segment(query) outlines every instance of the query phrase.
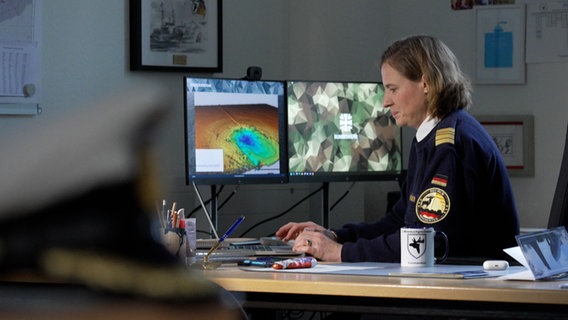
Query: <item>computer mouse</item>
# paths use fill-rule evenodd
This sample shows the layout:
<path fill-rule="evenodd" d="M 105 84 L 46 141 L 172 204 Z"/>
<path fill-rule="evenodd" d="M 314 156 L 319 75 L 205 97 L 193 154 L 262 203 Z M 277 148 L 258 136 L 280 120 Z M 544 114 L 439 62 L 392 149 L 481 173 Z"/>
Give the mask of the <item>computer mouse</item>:
<path fill-rule="evenodd" d="M 486 270 L 505 270 L 509 267 L 509 263 L 507 261 L 503 260 L 485 260 L 483 264 L 483 268 Z"/>

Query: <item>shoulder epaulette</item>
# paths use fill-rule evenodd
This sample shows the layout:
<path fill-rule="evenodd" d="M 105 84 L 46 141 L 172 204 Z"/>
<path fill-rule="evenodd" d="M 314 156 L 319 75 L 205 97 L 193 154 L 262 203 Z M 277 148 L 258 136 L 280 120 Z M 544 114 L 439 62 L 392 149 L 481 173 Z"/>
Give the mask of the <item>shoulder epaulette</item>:
<path fill-rule="evenodd" d="M 444 128 L 436 131 L 435 141 L 435 145 L 437 146 L 446 143 L 454 144 L 455 140 L 455 128 Z"/>

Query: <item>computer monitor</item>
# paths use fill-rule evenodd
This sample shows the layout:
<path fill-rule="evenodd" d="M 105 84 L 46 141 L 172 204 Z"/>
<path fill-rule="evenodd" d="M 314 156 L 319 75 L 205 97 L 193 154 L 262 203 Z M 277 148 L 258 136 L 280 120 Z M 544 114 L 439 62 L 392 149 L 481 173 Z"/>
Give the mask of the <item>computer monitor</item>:
<path fill-rule="evenodd" d="M 382 104 L 384 89 L 381 83 L 369 82 L 292 81 L 287 81 L 289 182 L 321 182 L 375 180 L 397 180 L 402 169 L 401 131 L 388 111 Z"/>
<path fill-rule="evenodd" d="M 285 101 L 285 81 L 277 81 L 184 77 L 185 144 L 186 156 L 186 183 L 217 185 L 226 184 L 271 183 L 287 183 L 286 124 Z"/>

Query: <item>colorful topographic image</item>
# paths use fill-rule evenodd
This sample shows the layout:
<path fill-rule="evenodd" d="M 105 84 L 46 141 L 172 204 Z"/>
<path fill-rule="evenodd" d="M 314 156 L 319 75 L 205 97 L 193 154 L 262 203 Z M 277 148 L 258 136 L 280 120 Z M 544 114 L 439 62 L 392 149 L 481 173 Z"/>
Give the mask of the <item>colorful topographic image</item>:
<path fill-rule="evenodd" d="M 195 106 L 195 136 L 197 149 L 222 149 L 224 156 L 224 173 L 242 173 L 274 164 L 279 161 L 278 111 L 275 107 L 265 104 L 252 104 L 248 105 Z"/>

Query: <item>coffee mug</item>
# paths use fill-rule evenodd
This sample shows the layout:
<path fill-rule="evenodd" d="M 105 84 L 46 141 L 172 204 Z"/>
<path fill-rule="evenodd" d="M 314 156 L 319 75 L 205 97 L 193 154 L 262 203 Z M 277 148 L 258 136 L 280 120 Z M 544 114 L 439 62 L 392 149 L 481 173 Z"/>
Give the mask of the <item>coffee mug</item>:
<path fill-rule="evenodd" d="M 433 227 L 420 228 L 407 228 L 405 227 L 400 229 L 401 253 L 401 266 L 406 267 L 429 267 L 433 266 L 435 262 L 442 262 L 447 258 L 449 246 L 448 245 L 448 239 L 444 232 L 439 231 L 438 234 Z M 436 233 L 444 239 L 445 251 L 442 257 L 437 258 L 434 254 L 435 240 Z"/>

